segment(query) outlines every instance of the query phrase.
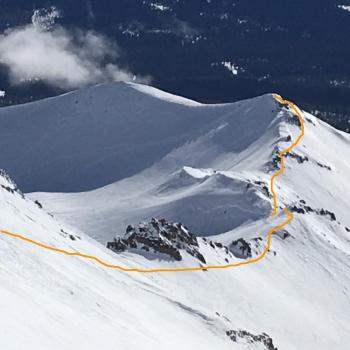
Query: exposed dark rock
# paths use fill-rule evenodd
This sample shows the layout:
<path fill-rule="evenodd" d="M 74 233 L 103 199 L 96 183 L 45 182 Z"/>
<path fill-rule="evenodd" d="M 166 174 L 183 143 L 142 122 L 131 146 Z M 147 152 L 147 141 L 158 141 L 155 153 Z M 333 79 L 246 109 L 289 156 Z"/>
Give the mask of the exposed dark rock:
<path fill-rule="evenodd" d="M 299 117 L 295 114 L 291 115 L 289 115 L 287 119 L 287 121 L 289 124 L 299 126 L 297 127 L 301 128 L 301 123 Z"/>
<path fill-rule="evenodd" d="M 67 237 L 74 241 L 78 239 L 81 240 L 81 237 L 78 235 L 74 235 L 67 232 L 62 229 L 60 229 L 61 233 L 62 233 Z"/>
<path fill-rule="evenodd" d="M 34 203 L 41 209 L 43 208 L 42 204 L 37 200 L 36 199 Z"/>
<path fill-rule="evenodd" d="M 282 150 L 277 145 L 274 150 L 272 154 L 272 159 L 271 161 L 267 163 L 268 169 L 271 171 L 275 170 L 279 170 L 281 165 L 281 158 L 280 154 Z M 290 152 L 286 154 L 285 155 L 286 158 L 291 158 L 296 159 L 299 164 L 310 161 L 309 160 L 308 156 L 304 156 L 294 153 L 296 152 Z"/>
<path fill-rule="evenodd" d="M 292 138 L 291 135 L 288 135 L 284 137 L 279 140 L 281 142 L 291 142 Z"/>
<path fill-rule="evenodd" d="M 305 162 L 308 162 L 309 160 L 310 159 L 306 156 L 302 156 L 297 154 L 293 152 L 290 152 L 286 154 L 285 157 L 287 157 L 291 158 L 296 159 L 299 164 L 301 164 Z"/>
<path fill-rule="evenodd" d="M 318 215 L 324 216 L 328 216 L 329 217 L 331 221 L 336 221 L 336 217 L 334 213 L 328 210 L 321 208 L 323 209 L 315 209 L 305 204 L 307 203 L 303 200 L 300 200 L 300 205 L 295 204 L 290 206 L 289 209 L 292 212 L 296 212 L 300 214 L 311 213 L 315 213 Z"/>
<path fill-rule="evenodd" d="M 265 182 L 261 181 L 254 181 L 254 185 L 255 183 L 260 189 L 263 193 L 263 194 L 269 198 L 273 197 L 272 196 L 270 192 L 269 188 L 266 184 Z"/>
<path fill-rule="evenodd" d="M 314 126 L 316 126 L 316 124 L 310 119 L 304 116 L 304 118 L 306 121 Z"/>
<path fill-rule="evenodd" d="M 223 248 L 223 247 L 222 243 L 216 242 L 214 242 L 215 246 L 219 248 Z"/>
<path fill-rule="evenodd" d="M 1 185 L 1 187 L 10 193 L 14 194 L 15 193 L 14 189 L 8 186 Z"/>
<path fill-rule="evenodd" d="M 107 242 L 107 248 L 117 252 L 122 252 L 131 249 L 138 249 L 149 252 L 165 254 L 171 258 L 178 261 L 182 260 L 181 250 L 185 251 L 205 264 L 206 260 L 199 250 L 199 244 L 196 236 L 194 235 L 180 223 L 169 223 L 163 219 L 157 219 L 153 218 L 149 223 L 142 223 L 136 227 L 131 225 L 127 227 L 126 232 L 123 237 L 117 238 L 112 242 Z M 215 248 L 214 242 L 210 241 L 210 245 Z"/>
<path fill-rule="evenodd" d="M 273 340 L 268 334 L 264 333 L 263 333 L 256 335 L 249 332 L 245 330 L 227 330 L 226 334 L 233 342 L 240 343 L 256 344 L 260 343 L 260 344 L 264 345 L 265 349 L 268 350 L 278 350 L 278 348 L 274 346 L 273 341 Z"/>
<path fill-rule="evenodd" d="M 302 208 L 298 207 L 295 205 L 294 205 L 289 208 L 290 212 L 296 212 L 300 214 L 305 214 L 305 210 Z"/>
<path fill-rule="evenodd" d="M 253 184 L 257 186 L 255 187 L 259 187 L 258 188 L 266 197 L 271 198 L 272 196 L 270 192 L 269 188 L 265 182 L 261 181 L 253 181 L 253 183 L 252 184 L 250 180 L 247 181 L 249 181 L 246 186 L 247 190 L 248 189 L 252 188 Z"/>
<path fill-rule="evenodd" d="M 290 237 L 292 237 L 292 235 L 286 230 L 280 230 L 276 233 L 277 237 L 279 237 L 284 240 Z"/>
<path fill-rule="evenodd" d="M 243 259 L 247 259 L 252 257 L 252 250 L 250 244 L 247 242 L 242 238 L 239 239 L 232 242 L 229 248 L 233 255 L 238 258 Z"/>
<path fill-rule="evenodd" d="M 9 184 L 7 185 L 1 185 L 1 187 L 10 193 L 13 194 L 17 193 L 18 194 L 23 198 L 24 198 L 24 194 L 20 191 L 16 184 L 4 170 L 0 169 L 0 177 L 3 177 L 6 181 Z"/>
<path fill-rule="evenodd" d="M 281 165 L 281 159 L 280 155 L 281 149 L 277 146 L 276 146 L 273 151 L 271 157 L 271 161 L 268 162 L 267 165 L 268 170 L 271 171 L 279 170 Z"/>
<path fill-rule="evenodd" d="M 261 186 L 265 184 L 263 181 L 254 181 L 255 184 L 259 186 Z"/>
<path fill-rule="evenodd" d="M 269 165 L 270 170 L 276 170 L 280 169 L 280 167 L 281 159 L 279 154 L 275 154 L 272 159 L 270 163 L 269 161 L 268 167 Z"/>
<path fill-rule="evenodd" d="M 331 220 L 332 221 L 336 221 L 336 217 L 334 213 L 329 211 L 322 208 L 323 209 L 317 210 L 317 213 L 322 216 L 329 216 Z"/>
<path fill-rule="evenodd" d="M 317 161 L 317 165 L 321 167 L 322 168 L 324 168 L 330 171 L 333 169 L 329 166 L 318 162 Z"/>
<path fill-rule="evenodd" d="M 314 210 L 309 206 L 305 206 L 304 208 L 306 212 L 314 212 Z"/>

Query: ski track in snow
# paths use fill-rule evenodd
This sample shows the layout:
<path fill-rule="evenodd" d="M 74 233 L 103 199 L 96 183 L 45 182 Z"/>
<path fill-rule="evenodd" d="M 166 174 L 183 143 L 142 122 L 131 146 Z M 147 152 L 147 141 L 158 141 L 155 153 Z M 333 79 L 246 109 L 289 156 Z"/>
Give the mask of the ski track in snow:
<path fill-rule="evenodd" d="M 196 267 L 161 269 L 148 269 L 126 268 L 119 265 L 115 265 L 109 264 L 94 256 L 65 250 L 46 245 L 21 235 L 10 232 L 4 230 L 0 230 L 0 233 L 15 238 L 44 249 L 64 254 L 69 256 L 73 256 L 91 260 L 105 267 L 112 269 L 116 269 L 125 272 L 153 273 L 168 272 L 180 272 L 199 271 L 213 269 L 224 269 L 253 264 L 262 260 L 270 250 L 272 235 L 279 230 L 287 226 L 290 222 L 294 220 L 294 215 L 285 208 L 283 209 L 288 218 L 281 224 L 273 228 L 268 232 L 267 243 L 262 253 L 257 258 L 233 264 L 221 265 L 213 265 Z M 305 133 L 305 123 L 301 111 L 297 108 L 295 104 L 287 100 L 285 100 L 280 96 L 274 93 L 273 97 L 279 102 L 293 109 L 300 121 L 301 125 L 301 133 L 297 138 L 290 146 L 279 153 L 281 164 L 281 169 L 273 175 L 270 180 L 270 188 L 273 199 L 273 211 L 271 215 L 273 217 L 277 215 L 277 197 L 274 188 L 274 183 L 276 178 L 284 173 L 285 169 L 284 158 L 290 152 L 299 144 Z"/>

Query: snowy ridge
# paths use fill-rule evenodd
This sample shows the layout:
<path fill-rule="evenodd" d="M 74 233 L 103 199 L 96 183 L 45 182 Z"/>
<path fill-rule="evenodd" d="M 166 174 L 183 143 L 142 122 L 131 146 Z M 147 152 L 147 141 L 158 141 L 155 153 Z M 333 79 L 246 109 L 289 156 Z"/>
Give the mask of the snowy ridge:
<path fill-rule="evenodd" d="M 192 348 L 199 346 L 204 349 L 330 349 L 347 350 L 349 342 L 350 236 L 348 177 L 350 173 L 350 137 L 303 111 L 306 133 L 300 144 L 286 159 L 286 172 L 276 182 L 279 209 L 287 206 L 296 219 L 273 236 L 271 249 L 261 263 L 229 270 L 176 274 L 128 274 L 105 268 L 91 261 L 44 251 L 0 234 L 1 263 L 0 306 L 6 317 L 0 317 L 3 343 L 11 350 L 23 347 L 23 339 L 34 349 L 71 349 L 78 346 L 88 349 L 111 348 L 114 338 L 123 349 Z M 133 129 L 139 144 L 126 155 L 135 161 L 133 172 L 128 173 L 118 167 L 118 177 L 102 188 L 79 193 L 33 193 L 25 197 L 0 186 L 0 222 L 3 229 L 24 234 L 46 244 L 93 255 L 111 264 L 144 269 L 201 266 L 201 261 L 185 253 L 180 260 L 166 259 L 156 254 L 152 257 L 127 250 L 116 253 L 104 247 L 107 242 L 119 237 L 128 225 L 164 216 L 168 221 L 181 221 L 197 236 L 198 248 L 208 264 L 225 264 L 225 260 L 239 262 L 258 255 L 265 248 L 267 232 L 285 219 L 281 211 L 276 218 L 269 218 L 272 206 L 268 180 L 280 165 L 276 153 L 289 145 L 301 132 L 293 111 L 276 103 L 270 95 L 229 105 L 191 107 L 153 97 L 123 83 L 93 88 L 32 104 L 0 110 L 0 119 L 3 123 L 1 142 L 10 141 L 12 158 L 5 153 L 4 160 L 28 186 L 39 186 L 51 190 L 64 180 L 60 173 L 48 182 L 40 182 L 45 176 L 33 165 L 25 169 L 25 160 L 13 156 L 25 140 L 23 135 L 11 141 L 9 136 L 23 120 L 32 130 L 26 136 L 32 145 L 26 156 L 35 151 L 49 173 L 69 162 L 87 163 L 83 168 L 67 169 L 73 186 L 96 158 L 85 158 L 89 152 L 67 152 L 69 133 L 76 134 L 78 129 L 86 138 L 93 127 L 95 136 L 112 129 L 117 147 L 125 147 L 123 133 Z M 50 148 L 58 147 L 51 124 L 61 132 L 62 158 L 49 163 Z M 144 160 L 138 149 L 147 149 L 154 140 L 162 140 L 163 149 Z M 88 102 L 92 94 L 95 100 L 90 109 L 77 108 L 74 118 L 66 114 L 78 96 L 79 106 Z M 113 153 L 102 138 L 91 138 L 91 145 L 105 154 Z M 150 135 L 151 126 L 161 122 L 168 115 L 172 122 L 171 128 L 158 128 Z M 106 106 L 113 105 L 113 112 L 103 119 L 107 124 L 96 118 Z M 49 131 L 45 139 L 32 137 L 45 126 Z M 24 178 L 24 171 L 32 171 L 39 176 Z M 0 184 L 13 183 L 8 179 L 2 178 Z M 51 120 L 43 116 L 50 110 Z M 225 256 L 225 247 L 229 247 L 229 257 Z M 82 129 L 83 113 L 87 119 Z M 40 335 L 32 330 L 40 328 Z M 136 119 L 137 110 L 143 110 Z M 123 102 L 123 108 L 116 107 Z"/>
<path fill-rule="evenodd" d="M 173 171 L 178 170 L 185 160 L 194 167 L 214 167 L 216 162 L 231 164 L 235 158 L 246 170 L 249 164 L 241 164 L 248 146 L 252 145 L 250 152 L 255 154 L 261 147 L 268 146 L 260 138 L 264 132 L 273 132 L 269 125 L 275 114 L 271 112 L 276 105 L 271 95 L 232 104 L 213 106 L 201 105 L 194 108 L 185 104 L 170 102 L 166 99 L 152 96 L 156 90 L 142 86 L 136 88 L 136 84 L 115 83 L 92 87 L 57 97 L 24 105 L 0 109 L 0 119 L 3 126 L 0 131 L 0 146 L 9 149 L 2 157 L 3 167 L 12 174 L 21 188 L 26 191 L 73 192 L 91 190 L 137 174 L 159 164 Z M 22 145 L 31 145 L 24 150 Z M 164 96 L 159 91 L 158 96 Z"/>
<path fill-rule="evenodd" d="M 182 104 L 188 106 L 196 107 L 197 106 L 201 106 L 202 104 L 186 98 L 179 96 L 174 95 L 163 91 L 150 86 L 149 86 L 138 84 L 128 82 L 127 84 L 131 86 L 136 90 L 154 97 L 161 100 L 173 103 Z"/>
<path fill-rule="evenodd" d="M 23 140 L 11 140 L 5 132 L 0 142 L 7 143 L 13 157 L 7 156 L 3 163 L 18 177 L 17 182 L 32 189 L 40 188 L 49 191 L 68 186 L 76 190 L 92 184 L 97 187 L 103 181 L 111 184 L 92 192 L 80 193 L 76 195 L 55 195 L 59 205 L 52 209 L 50 200 L 36 196 L 49 211 L 62 215 L 63 219 L 75 226 L 76 213 L 69 209 L 72 205 L 85 218 L 77 220 L 84 225 L 81 229 L 104 243 L 114 237 L 116 231 L 122 232 L 128 224 L 135 223 L 155 217 L 165 217 L 172 221 L 184 221 L 195 233 L 210 234 L 224 232 L 252 218 L 265 217 L 270 207 L 270 202 L 262 196 L 260 190 L 255 194 L 246 187 L 251 176 L 257 181 L 264 181 L 266 186 L 269 177 L 263 172 L 271 158 L 272 143 L 279 134 L 278 107 L 271 94 L 254 99 L 227 105 L 202 105 L 194 108 L 162 100 L 136 90 L 134 84 L 117 83 L 83 90 L 78 92 L 20 107 L 0 110 L 0 115 L 9 129 L 20 123 L 21 116 L 27 115 L 31 146 L 28 152 L 21 152 L 23 159 L 13 161 L 15 154 Z M 184 166 L 218 172 L 202 183 L 196 182 L 186 188 L 180 184 L 187 176 L 182 170 Z M 218 219 L 209 226 L 203 219 L 209 215 Z M 44 139 L 34 135 L 43 128 L 48 131 Z M 34 152 L 37 164 L 25 164 Z M 53 149 L 68 156 L 52 157 Z M 108 105 L 108 111 L 102 114 L 102 124 L 100 111 L 105 110 Z M 67 111 L 74 114 L 74 118 L 69 118 Z M 202 202 L 203 206 L 199 211 L 195 209 Z M 55 108 L 60 102 L 64 108 Z M 208 202 L 205 198 L 212 198 L 212 204 Z M 242 207 L 241 214 L 234 214 Z M 226 181 L 232 183 L 226 189 Z M 255 195 L 260 198 L 255 204 Z M 213 191 L 212 186 L 217 187 L 218 191 Z M 113 183 L 113 177 L 120 180 Z M 30 171 L 30 180 L 26 175 Z M 96 212 L 97 206 L 102 211 Z M 50 114 L 50 118 L 43 117 Z"/>

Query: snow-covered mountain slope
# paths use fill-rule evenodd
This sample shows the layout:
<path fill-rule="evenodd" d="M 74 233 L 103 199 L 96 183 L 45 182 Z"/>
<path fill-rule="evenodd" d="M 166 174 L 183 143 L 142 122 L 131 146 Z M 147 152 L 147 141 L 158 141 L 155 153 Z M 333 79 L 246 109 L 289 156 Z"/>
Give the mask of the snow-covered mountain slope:
<path fill-rule="evenodd" d="M 109 270 L 93 262 L 48 251 L 4 234 L 0 234 L 0 307 L 1 311 L 0 322 L 1 348 L 6 350 L 31 349 L 41 350 L 48 349 L 70 350 L 76 348 L 96 350 L 101 348 L 114 349 L 116 344 L 123 349 L 192 348 L 199 345 L 204 349 L 211 349 L 215 347 L 222 349 L 231 349 L 233 343 L 226 334 L 229 330 L 242 328 L 237 322 L 231 323 L 204 304 L 192 304 L 193 297 L 187 299 L 185 290 L 175 291 L 175 283 L 154 275 L 128 274 L 114 270 Z M 128 254 L 120 257 L 96 243 L 80 232 L 61 224 L 45 212 L 36 204 L 23 196 L 9 178 L 3 172 L 0 177 L 0 216 L 1 228 L 14 233 L 18 233 L 52 247 L 94 255 L 107 262 L 130 267 L 143 265 L 147 268 L 147 260 Z M 265 349 L 259 340 L 253 347 L 237 347 L 241 349 Z M 188 282 L 193 278 L 204 281 L 207 277 L 204 273 L 198 276 L 186 277 Z M 194 263 L 195 259 L 184 262 L 177 262 L 178 266 Z M 259 326 L 248 330 L 260 333 Z M 262 330 L 269 329 L 264 326 Z"/>
<path fill-rule="evenodd" d="M 247 189 L 247 180 L 252 172 L 266 170 L 275 141 L 279 138 L 278 107 L 271 95 L 232 104 L 220 105 L 204 105 L 165 93 L 153 88 L 134 84 L 118 83 L 98 86 L 58 97 L 25 105 L 0 109 L 0 117 L 3 127 L 0 131 L 0 145 L 8 150 L 2 157 L 2 165 L 25 190 L 70 191 L 93 188 L 106 184 L 111 185 L 93 192 L 69 196 L 55 196 L 55 208 L 43 198 L 48 209 L 62 214 L 67 221 L 73 223 L 75 217 L 84 224 L 83 230 L 105 242 L 119 231 L 124 231 L 127 224 L 156 216 L 163 216 L 174 221 L 184 220 L 195 231 L 204 234 L 220 233 L 236 227 L 248 220 L 265 217 L 271 208 L 262 184 L 254 184 L 253 189 Z M 213 169 L 230 170 L 230 175 L 215 174 Z M 203 218 L 211 216 L 213 222 L 209 225 Z M 261 181 L 260 174 L 254 175 L 254 181 Z"/>
<path fill-rule="evenodd" d="M 260 98 L 231 105 L 207 106 L 182 98 L 170 95 L 150 87 L 122 82 L 97 86 L 49 99 L 29 104 L 0 109 L 1 128 L 0 133 L 0 147 L 7 150 L 2 157 L 2 165 L 14 178 L 24 191 L 55 191 L 74 192 L 94 189 L 137 174 L 150 167 L 169 155 L 166 167 L 171 168 L 178 168 L 178 157 L 183 161 L 182 153 L 183 146 L 188 152 L 186 161 L 202 167 L 212 166 L 214 162 L 233 162 L 225 155 L 232 153 L 246 157 L 243 152 L 252 144 L 251 152 L 255 153 L 262 146 L 269 147 L 260 138 L 264 132 L 275 132 L 270 126 L 274 104 L 271 97 L 265 96 Z M 248 117 L 253 114 L 260 115 L 259 123 L 254 119 Z M 240 164 L 245 170 L 249 167 L 249 162 Z"/>
<path fill-rule="evenodd" d="M 196 267 L 203 266 L 202 255 L 207 265 L 220 265 L 241 262 L 261 254 L 266 243 L 267 232 L 285 219 L 281 209 L 286 205 L 295 216 L 294 221 L 273 236 L 271 249 L 260 263 L 228 269 L 181 273 L 130 274 L 100 266 L 95 262 L 47 251 L 5 235 L 0 234 L 1 266 L 0 303 L 6 317 L 0 317 L 2 337 L 10 350 L 21 348 L 23 340 L 14 334 L 21 334 L 33 349 L 73 349 L 72 344 L 91 349 L 114 348 L 116 343 L 124 349 L 164 348 L 243 349 L 347 349 L 350 342 L 350 259 L 349 180 L 350 138 L 304 112 L 305 136 L 286 159 L 285 173 L 275 181 L 279 209 L 277 217 L 271 218 L 272 201 L 269 186 L 270 176 L 280 168 L 278 152 L 290 145 L 301 132 L 294 112 L 277 103 L 271 95 L 228 105 L 208 106 L 171 96 L 150 88 L 121 83 L 93 88 L 32 104 L 0 110 L 7 127 L 22 122 L 26 112 L 41 108 L 61 120 L 57 115 L 67 107 L 71 99 L 88 93 L 96 97 L 94 115 L 86 108 L 86 112 L 93 120 L 108 95 L 112 106 L 122 105 L 117 120 L 125 129 L 114 128 L 116 134 L 133 129 L 140 143 L 133 139 L 128 146 L 117 137 L 114 142 L 128 153 L 134 171 L 116 173 L 117 181 L 99 189 L 81 193 L 32 193 L 28 197 L 39 202 L 35 204 L 15 190 L 15 186 L 4 177 L 0 177 L 0 224 L 2 229 L 21 234 L 46 244 L 95 256 L 107 263 L 143 269 Z M 57 155 L 49 162 L 51 142 L 56 146 L 53 129 L 48 139 L 32 144 L 39 157 L 53 177 L 41 186 L 55 186 L 68 175 L 73 179 L 69 186 L 89 175 L 90 161 L 83 170 L 79 167 L 55 174 L 53 164 L 62 161 L 80 162 L 89 152 L 67 152 L 68 141 L 62 133 L 62 158 Z M 107 250 L 102 246 L 124 233 L 127 226 L 154 216 L 182 222 L 196 235 L 215 235 L 204 239 L 192 236 L 179 224 L 163 224 L 169 233 L 151 229 L 158 220 L 128 230 L 122 242 L 127 247 L 120 249 L 119 240 Z M 191 244 L 175 246 L 181 252 L 170 255 L 157 250 L 162 243 L 178 245 L 180 236 L 172 236 L 175 227 Z M 23 180 L 34 187 L 47 177 L 31 166 L 26 171 L 35 171 L 38 177 Z M 92 133 L 110 132 L 107 124 L 98 128 L 98 122 L 88 122 Z M 29 121 L 39 118 L 39 127 L 48 126 L 50 120 L 33 114 Z M 8 163 L 16 164 L 16 151 L 10 148 L 11 157 L 4 152 Z M 165 122 L 156 128 L 162 117 L 167 116 L 174 122 L 167 130 Z M 65 127 L 78 135 L 80 129 L 68 128 L 73 122 L 67 116 Z M 153 156 L 145 160 L 138 152 L 146 149 Z M 153 154 L 147 146 L 161 139 Z M 143 249 L 148 243 L 159 245 L 151 251 Z M 82 135 L 88 135 L 79 112 Z M 99 151 L 108 153 L 104 143 Z M 97 138 L 90 138 L 96 148 Z M 227 255 L 221 245 L 230 249 Z M 11 139 L 2 130 L 3 138 Z"/>
<path fill-rule="evenodd" d="M 266 219 L 271 210 L 270 177 L 279 165 L 277 154 L 279 150 L 286 148 L 299 134 L 298 120 L 292 111 L 279 105 L 271 94 L 238 103 L 223 105 L 197 105 L 181 98 L 172 97 L 151 88 L 136 85 L 116 84 L 108 87 L 117 95 L 126 89 L 129 95 L 142 92 L 143 104 L 161 103 L 163 110 L 183 109 L 182 113 L 193 121 L 192 129 L 184 128 L 182 118 L 174 112 L 173 128 L 178 132 L 178 146 L 159 155 L 146 166 L 138 164 L 134 166 L 144 169 L 138 173 L 96 190 L 81 193 L 65 194 L 36 193 L 31 196 L 43 203 L 44 208 L 103 243 L 124 232 L 127 225 L 132 224 L 155 217 L 163 217 L 170 220 L 183 222 L 197 235 L 212 235 L 232 230 L 247 222 Z M 350 196 L 347 180 L 350 173 L 348 159 L 350 159 L 349 135 L 336 130 L 305 112 L 305 135 L 298 146 L 286 159 L 287 169 L 284 176 L 277 181 L 279 201 L 280 206 L 309 206 L 315 211 L 323 209 L 333 212 L 342 225 L 347 225 L 347 200 Z M 138 134 L 145 124 L 156 122 L 165 115 L 161 112 L 150 114 L 148 109 L 139 107 L 144 113 L 144 118 L 139 121 L 134 132 Z M 147 148 L 147 144 L 153 140 L 154 135 L 146 134 L 143 143 L 137 144 L 140 148 Z M 135 117 L 121 112 L 117 117 L 126 123 Z M 170 139 L 156 128 L 157 139 Z M 145 159 L 132 155 L 137 162 L 143 163 Z M 95 95 L 99 95 L 99 89 L 106 86 L 97 86 Z M 71 99 L 71 94 L 60 97 Z M 119 136 L 115 141 L 119 148 Z M 159 144 L 160 153 L 165 150 Z M 76 94 L 87 93 L 88 89 Z M 188 141 L 182 140 L 185 134 Z"/>
<path fill-rule="evenodd" d="M 349 304 L 350 275 L 349 254 L 327 242 L 333 235 L 337 225 L 330 223 L 326 226 L 316 218 L 300 218 L 287 229 L 292 236 L 285 239 L 275 236 L 272 249 L 262 263 L 226 270 L 214 270 L 177 274 L 130 274 L 105 268 L 92 261 L 48 251 L 6 235 L 0 234 L 1 264 L 0 304 L 2 312 L 0 317 L 1 341 L 6 350 L 16 350 L 25 347 L 29 349 L 70 349 L 81 346 L 87 349 L 114 348 L 116 343 L 124 349 L 160 349 L 166 347 L 170 349 L 191 349 L 196 346 L 206 349 L 275 349 L 347 349 L 349 341 Z M 0 191 L 0 212 L 1 228 L 58 248 L 93 255 L 111 264 L 140 268 L 197 266 L 201 262 L 185 253 L 183 261 L 165 260 L 159 257 L 153 259 L 127 252 L 117 254 L 107 250 L 77 230 L 61 224 L 20 193 L 9 179 L 2 176 Z M 224 264 L 222 260 L 211 247 L 201 249 L 210 263 Z M 247 226 L 249 234 L 261 232 L 261 227 Z M 315 227 L 325 232 L 315 232 Z M 231 257 L 231 262 L 241 260 Z"/>

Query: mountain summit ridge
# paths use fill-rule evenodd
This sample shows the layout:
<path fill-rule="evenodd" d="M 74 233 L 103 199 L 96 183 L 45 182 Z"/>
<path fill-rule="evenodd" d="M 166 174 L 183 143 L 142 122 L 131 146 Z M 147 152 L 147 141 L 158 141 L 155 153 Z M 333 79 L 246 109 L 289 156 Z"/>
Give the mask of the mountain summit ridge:
<path fill-rule="evenodd" d="M 199 104 L 170 95 L 150 87 L 119 82 L 110 84 L 99 85 L 45 100 L 28 104 L 0 109 L 0 119 L 3 126 L 0 131 L 0 146 L 8 149 L 3 158 L 3 166 L 9 172 L 24 191 L 75 192 L 95 189 L 133 175 L 150 167 L 172 152 L 186 144 L 196 143 L 204 135 L 211 144 L 212 153 L 218 147 L 237 152 L 243 150 L 267 128 L 272 119 L 266 111 L 274 108 L 275 104 L 271 95 L 265 95 L 259 98 L 231 104 L 217 105 L 207 105 Z M 253 117 L 252 109 L 261 112 L 258 123 Z M 233 134 L 238 140 L 232 142 L 232 127 L 238 130 Z M 29 145 L 24 150 L 22 145 Z M 255 133 L 248 134 L 249 129 Z M 27 163 L 30 158 L 32 164 Z"/>

